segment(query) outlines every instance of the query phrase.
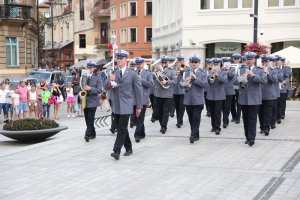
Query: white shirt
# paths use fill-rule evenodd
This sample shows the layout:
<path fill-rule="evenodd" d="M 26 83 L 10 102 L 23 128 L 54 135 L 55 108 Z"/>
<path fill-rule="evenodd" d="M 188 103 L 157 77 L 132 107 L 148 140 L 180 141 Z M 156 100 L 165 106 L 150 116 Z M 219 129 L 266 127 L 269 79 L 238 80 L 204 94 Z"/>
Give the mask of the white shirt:
<path fill-rule="evenodd" d="M 13 93 L 12 96 L 12 100 L 14 103 L 14 105 L 20 105 L 19 96 L 19 94 L 15 93 Z"/>
<path fill-rule="evenodd" d="M 6 101 L 6 103 L 11 104 L 12 104 L 12 98 L 11 97 L 14 92 L 14 90 L 7 90 Z"/>
<path fill-rule="evenodd" d="M 4 90 L 0 89 L 0 103 L 7 103 L 6 100 L 6 98 L 7 90 Z"/>
<path fill-rule="evenodd" d="M 71 89 L 67 88 L 66 91 L 67 93 L 67 97 L 74 97 L 73 90 L 73 88 L 69 88 Z"/>

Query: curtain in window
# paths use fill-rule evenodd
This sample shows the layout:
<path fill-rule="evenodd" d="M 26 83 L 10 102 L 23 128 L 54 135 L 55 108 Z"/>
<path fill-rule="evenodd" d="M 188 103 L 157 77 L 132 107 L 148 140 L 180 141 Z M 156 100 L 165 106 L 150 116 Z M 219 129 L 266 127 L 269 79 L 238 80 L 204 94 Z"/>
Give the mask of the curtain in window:
<path fill-rule="evenodd" d="M 214 9 L 224 9 L 224 0 L 214 0 Z"/>
<path fill-rule="evenodd" d="M 279 0 L 268 0 L 268 7 L 278 7 L 279 5 Z"/>
<path fill-rule="evenodd" d="M 252 8 L 252 0 L 243 0 L 242 7 L 245 8 Z"/>
<path fill-rule="evenodd" d="M 228 8 L 238 8 L 238 0 L 228 0 Z"/>
<path fill-rule="evenodd" d="M 210 0 L 201 0 L 201 9 L 210 9 Z"/>
<path fill-rule="evenodd" d="M 295 6 L 295 0 L 284 0 L 284 6 Z"/>

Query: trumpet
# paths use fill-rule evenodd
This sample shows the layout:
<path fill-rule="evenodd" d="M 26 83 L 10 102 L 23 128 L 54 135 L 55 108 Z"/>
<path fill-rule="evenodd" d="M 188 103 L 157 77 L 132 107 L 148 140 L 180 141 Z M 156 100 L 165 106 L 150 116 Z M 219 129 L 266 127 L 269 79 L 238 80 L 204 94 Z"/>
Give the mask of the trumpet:
<path fill-rule="evenodd" d="M 210 76 L 209 82 L 212 84 L 214 83 L 216 76 L 216 71 L 211 71 L 209 72 Z"/>
<path fill-rule="evenodd" d="M 183 64 L 179 65 L 177 65 L 176 75 L 178 76 L 179 74 L 182 75 L 183 75 L 184 69 L 185 69 L 185 65 Z"/>

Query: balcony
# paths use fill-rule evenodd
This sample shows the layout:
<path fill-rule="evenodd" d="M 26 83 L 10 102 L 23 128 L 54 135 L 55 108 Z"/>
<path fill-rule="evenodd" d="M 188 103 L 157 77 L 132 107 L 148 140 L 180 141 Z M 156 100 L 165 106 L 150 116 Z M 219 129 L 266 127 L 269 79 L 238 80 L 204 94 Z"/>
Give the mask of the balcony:
<path fill-rule="evenodd" d="M 101 38 L 95 38 L 95 43 L 96 45 L 103 44 L 108 44 L 108 38 L 103 37 Z"/>
<path fill-rule="evenodd" d="M 30 20 L 31 16 L 31 12 L 32 6 L 16 4 L 4 4 L 0 5 L 0 19 L 11 19 L 26 20 Z"/>

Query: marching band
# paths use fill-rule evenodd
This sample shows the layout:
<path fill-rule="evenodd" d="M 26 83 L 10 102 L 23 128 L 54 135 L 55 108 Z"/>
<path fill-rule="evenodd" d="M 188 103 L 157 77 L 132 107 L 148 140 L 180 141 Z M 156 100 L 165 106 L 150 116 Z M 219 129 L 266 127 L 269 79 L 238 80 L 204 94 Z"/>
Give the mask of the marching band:
<path fill-rule="evenodd" d="M 129 53 L 124 50 L 120 50 L 116 53 L 117 59 L 117 66 L 108 73 L 103 83 L 105 89 L 110 95 L 113 118 L 113 126 L 110 131 L 117 134 L 112 155 L 118 161 L 123 145 L 126 151 L 124 157 L 133 154 L 132 144 L 128 132 L 129 119 L 131 115 L 136 127 L 134 138 L 137 143 L 146 136 L 146 130 L 144 124 L 146 110 L 150 100 L 153 111 L 151 120 L 154 124 L 158 119 L 160 126 L 160 133 L 165 134 L 168 127 L 169 116 L 176 111 L 177 128 L 182 127 L 184 113 L 187 112 L 190 129 L 190 136 L 189 140 L 191 144 L 200 139 L 199 131 L 201 120 L 201 113 L 206 105 L 207 116 L 211 118 L 211 131 L 217 135 L 221 134 L 221 122 L 223 122 L 223 128 L 227 128 L 229 124 L 229 117 L 231 112 L 233 122 L 239 124 L 242 115 L 245 138 L 245 144 L 251 146 L 255 145 L 257 118 L 259 118 L 260 133 L 266 136 L 270 135 L 270 130 L 276 128 L 276 123 L 280 124 L 285 117 L 286 102 L 289 88 L 289 82 L 291 74 L 291 68 L 285 64 L 285 57 L 279 56 L 260 55 L 261 63 L 256 65 L 258 55 L 253 52 L 245 52 L 243 56 L 236 52 L 230 57 L 205 59 L 204 69 L 201 64 L 202 60 L 199 55 L 191 55 L 187 66 L 183 55 L 179 55 L 175 58 L 164 56 L 152 63 L 151 68 L 147 69 L 143 58 L 137 58 L 133 61 L 136 69 L 129 69 L 127 60 Z"/>

